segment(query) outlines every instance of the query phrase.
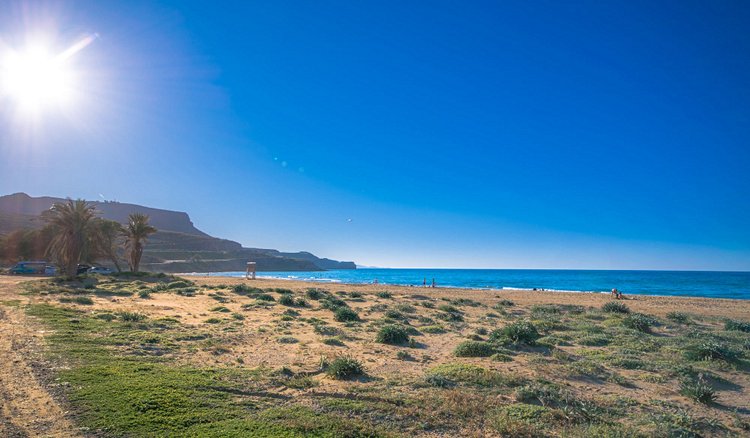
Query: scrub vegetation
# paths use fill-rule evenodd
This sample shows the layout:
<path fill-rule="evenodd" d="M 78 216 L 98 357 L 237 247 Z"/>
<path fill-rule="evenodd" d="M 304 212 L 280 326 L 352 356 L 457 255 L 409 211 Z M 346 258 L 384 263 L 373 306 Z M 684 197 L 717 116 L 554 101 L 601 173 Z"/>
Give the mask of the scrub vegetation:
<path fill-rule="evenodd" d="M 586 305 L 545 302 L 514 295 L 512 300 L 491 292 L 432 291 L 415 295 L 413 290 L 392 288 L 385 297 L 381 290 L 352 286 L 350 291 L 288 282 L 256 281 L 250 287 L 238 280 L 183 279 L 164 275 L 89 276 L 72 280 L 38 280 L 14 285 L 16 296 L 1 301 L 22 309 L 30 323 L 43 329 L 47 382 L 66 382 L 49 387 L 62 400 L 73 423 L 94 435 L 111 436 L 549 436 L 662 437 L 685 436 L 746 436 L 750 431 L 750 338 L 746 319 L 681 311 L 650 314 L 641 302 Z"/>

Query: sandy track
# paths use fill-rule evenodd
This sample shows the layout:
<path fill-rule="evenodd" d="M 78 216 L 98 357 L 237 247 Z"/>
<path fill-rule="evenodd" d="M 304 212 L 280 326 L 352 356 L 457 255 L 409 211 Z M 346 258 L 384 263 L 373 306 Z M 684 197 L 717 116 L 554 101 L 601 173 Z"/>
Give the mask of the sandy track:
<path fill-rule="evenodd" d="M 22 279 L 0 277 L 0 365 L 0 437 L 75 437 L 81 435 L 66 417 L 64 411 L 43 386 L 34 373 L 33 362 L 39 356 L 41 349 L 41 337 L 35 324 L 27 318 L 22 309 L 11 305 L 2 305 L 5 300 L 18 300 L 17 285 Z"/>

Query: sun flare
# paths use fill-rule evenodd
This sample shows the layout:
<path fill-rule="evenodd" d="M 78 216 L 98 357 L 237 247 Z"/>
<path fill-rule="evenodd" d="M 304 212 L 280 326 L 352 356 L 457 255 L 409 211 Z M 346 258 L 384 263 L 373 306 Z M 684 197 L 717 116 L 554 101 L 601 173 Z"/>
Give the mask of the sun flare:
<path fill-rule="evenodd" d="M 22 51 L 10 51 L 0 56 L 0 96 L 11 98 L 22 109 L 35 111 L 47 106 L 61 106 L 69 104 L 73 97 L 76 85 L 76 76 L 70 62 L 72 56 L 92 42 L 97 35 L 93 35 L 82 39 L 61 53 L 57 54 L 42 46 L 32 47 Z"/>
<path fill-rule="evenodd" d="M 12 53 L 7 55 L 3 63 L 2 74 L 3 89 L 4 93 L 16 100 L 18 104 L 25 108 L 36 109 L 43 105 L 62 104 L 69 100 L 72 94 L 73 80 L 71 71 L 65 66 L 65 61 L 49 54 L 46 50 L 38 48 L 22 53 Z"/>

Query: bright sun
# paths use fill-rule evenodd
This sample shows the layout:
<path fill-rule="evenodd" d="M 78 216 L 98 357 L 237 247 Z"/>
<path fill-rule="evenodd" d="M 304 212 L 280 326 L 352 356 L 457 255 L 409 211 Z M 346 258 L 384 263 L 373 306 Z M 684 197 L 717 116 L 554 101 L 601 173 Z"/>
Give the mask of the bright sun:
<path fill-rule="evenodd" d="M 72 57 L 95 40 L 99 35 L 93 34 L 83 38 L 61 53 L 56 54 L 41 46 L 28 48 L 24 51 L 10 51 L 4 54 L 0 54 L 0 97 L 8 97 L 12 99 L 24 110 L 36 111 L 44 107 L 66 105 L 71 101 L 75 90 L 75 74 L 70 62 Z"/>
<path fill-rule="evenodd" d="M 22 53 L 9 53 L 1 64 L 3 93 L 15 99 L 19 105 L 27 109 L 37 109 L 43 106 L 64 104 L 70 99 L 73 89 L 73 80 L 72 73 L 66 66 L 65 59 L 52 55 L 44 49 L 38 48 Z"/>

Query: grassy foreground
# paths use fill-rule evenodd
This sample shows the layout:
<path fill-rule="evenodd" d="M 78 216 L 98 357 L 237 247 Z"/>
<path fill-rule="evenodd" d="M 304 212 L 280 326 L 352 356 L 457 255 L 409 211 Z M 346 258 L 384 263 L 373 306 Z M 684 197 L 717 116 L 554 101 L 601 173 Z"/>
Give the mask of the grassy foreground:
<path fill-rule="evenodd" d="M 181 279 L 165 276 L 132 278 L 90 278 L 68 284 L 41 279 L 23 284 L 27 314 L 50 331 L 44 339 L 60 394 L 83 434 L 114 436 L 593 436 L 747 436 L 750 431 L 750 325 L 746 320 L 676 311 L 657 316 L 633 311 L 634 302 L 608 302 L 595 306 L 551 302 L 531 305 L 511 300 L 504 293 L 347 286 L 316 286 L 300 283 Z"/>

